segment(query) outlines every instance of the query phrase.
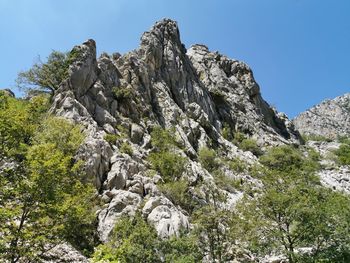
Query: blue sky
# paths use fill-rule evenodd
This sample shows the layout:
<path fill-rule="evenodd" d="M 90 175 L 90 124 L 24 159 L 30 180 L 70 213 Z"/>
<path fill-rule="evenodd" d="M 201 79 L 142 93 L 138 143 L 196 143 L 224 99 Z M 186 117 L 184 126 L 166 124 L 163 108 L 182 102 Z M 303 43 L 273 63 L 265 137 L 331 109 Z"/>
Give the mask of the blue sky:
<path fill-rule="evenodd" d="M 167 17 L 178 21 L 183 43 L 188 47 L 196 43 L 206 44 L 213 51 L 217 50 L 229 57 L 245 61 L 253 70 L 256 79 L 260 86 L 263 98 L 291 117 L 326 98 L 332 98 L 350 91 L 350 0 L 168 0 L 4 0 L 0 0 L 0 88 L 13 87 L 18 72 L 29 68 L 39 54 L 43 59 L 53 50 L 66 51 L 89 38 L 96 39 L 98 52 L 125 52 L 137 48 L 142 32 L 147 30 L 158 20 Z"/>

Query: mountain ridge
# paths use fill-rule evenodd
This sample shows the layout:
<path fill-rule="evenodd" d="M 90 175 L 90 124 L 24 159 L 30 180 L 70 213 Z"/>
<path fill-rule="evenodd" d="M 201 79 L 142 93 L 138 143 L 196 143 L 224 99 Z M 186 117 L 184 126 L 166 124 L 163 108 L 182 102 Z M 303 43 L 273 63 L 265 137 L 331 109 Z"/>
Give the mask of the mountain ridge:
<path fill-rule="evenodd" d="M 296 117 L 292 120 L 296 128 L 302 133 L 308 136 L 322 136 L 333 140 L 340 136 L 348 136 L 350 133 L 350 93 L 346 93 L 333 99 L 327 99 L 314 106 L 307 110 L 301 113 Z"/>

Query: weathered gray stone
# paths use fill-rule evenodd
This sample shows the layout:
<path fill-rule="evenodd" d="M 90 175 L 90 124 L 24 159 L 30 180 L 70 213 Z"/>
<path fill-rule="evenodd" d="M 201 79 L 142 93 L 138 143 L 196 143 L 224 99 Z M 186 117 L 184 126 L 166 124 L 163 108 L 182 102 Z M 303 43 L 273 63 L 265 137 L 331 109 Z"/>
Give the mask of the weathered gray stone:
<path fill-rule="evenodd" d="M 174 139 L 180 147 L 174 151 L 189 160 L 184 173 L 178 176 L 194 185 L 200 182 L 210 183 L 213 187 L 217 187 L 211 174 L 203 168 L 197 160 L 199 148 L 215 145 L 225 154 L 225 158 L 240 158 L 251 164 L 258 161 L 252 153 L 239 150 L 234 144 L 222 137 L 222 128 L 227 125 L 235 132 L 242 132 L 258 140 L 259 145 L 266 146 L 294 143 L 299 143 L 300 137 L 285 115 L 279 114 L 262 99 L 258 85 L 255 81 L 251 70 L 245 63 L 230 59 L 201 45 L 196 45 L 187 50 L 181 42 L 180 35 L 176 22 L 166 19 L 157 23 L 147 32 L 142 35 L 140 48 L 123 55 L 109 55 L 104 53 L 96 61 L 96 48 L 94 40 L 89 40 L 81 45 L 74 47 L 75 60 L 69 68 L 69 78 L 61 84 L 54 97 L 51 112 L 85 126 L 86 140 L 80 148 L 77 157 L 85 162 L 86 176 L 94 179 L 104 205 L 98 215 L 98 232 L 101 240 L 105 242 L 118 219 L 123 214 L 133 215 L 140 208 L 148 222 L 154 226 L 161 238 L 179 234 L 181 230 L 189 227 L 189 221 L 182 208 L 176 206 L 160 192 L 156 185 L 164 181 L 158 173 L 151 179 L 146 171 L 150 168 L 147 157 L 152 149 L 151 131 L 156 126 L 167 128 L 174 128 Z M 229 193 L 228 203 L 221 206 L 232 207 L 242 194 L 234 191 Z M 120 147 L 123 142 L 132 145 L 132 156 L 120 152 Z M 104 140 L 107 133 L 117 135 L 114 146 Z M 201 202 L 207 202 L 200 196 L 196 196 L 193 187 L 188 191 Z M 249 175 L 239 175 L 250 181 Z M 236 176 L 231 174 L 224 172 L 228 176 Z"/>
<path fill-rule="evenodd" d="M 326 137 L 331 139 L 335 139 L 339 136 L 348 136 L 350 133 L 350 93 L 345 94 L 330 100 L 326 100 L 302 113 L 297 116 L 293 121 L 296 128 L 302 133 L 306 135 L 313 135 Z"/>

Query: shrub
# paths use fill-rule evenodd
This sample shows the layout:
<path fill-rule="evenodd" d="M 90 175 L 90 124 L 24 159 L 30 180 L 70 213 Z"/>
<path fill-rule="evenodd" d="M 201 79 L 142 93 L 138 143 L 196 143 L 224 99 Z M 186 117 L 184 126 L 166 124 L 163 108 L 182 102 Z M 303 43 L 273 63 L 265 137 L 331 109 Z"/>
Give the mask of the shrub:
<path fill-rule="evenodd" d="M 307 142 L 308 141 L 314 141 L 325 142 L 329 142 L 333 140 L 325 136 L 312 134 L 307 134 L 309 135 L 302 135 L 303 140 Z"/>
<path fill-rule="evenodd" d="M 350 165 L 350 145 L 348 144 L 341 144 L 339 148 L 339 149 L 336 150 L 335 153 L 338 159 L 338 162 L 342 165 Z"/>
<path fill-rule="evenodd" d="M 112 90 L 115 97 L 118 101 L 123 101 L 131 99 L 133 95 L 132 90 L 130 87 L 130 86 L 126 87 L 114 87 Z"/>
<path fill-rule="evenodd" d="M 222 135 L 226 140 L 231 141 L 234 139 L 234 136 L 233 136 L 231 127 L 226 123 L 224 125 L 223 124 Z"/>
<path fill-rule="evenodd" d="M 219 170 L 214 172 L 214 180 L 217 186 L 221 189 L 223 189 L 229 192 L 234 192 L 236 188 L 236 190 L 241 190 L 242 188 L 243 181 L 240 179 L 231 178 L 227 176 L 221 171 L 219 171 Z"/>
<path fill-rule="evenodd" d="M 244 134 L 240 132 L 237 132 L 234 134 L 233 143 L 238 146 L 242 141 L 246 138 Z"/>
<path fill-rule="evenodd" d="M 133 150 L 131 146 L 128 142 L 123 142 L 120 147 L 120 152 L 123 153 L 127 154 L 131 156 L 133 154 Z"/>
<path fill-rule="evenodd" d="M 339 136 L 338 138 L 338 142 L 343 144 L 347 144 L 350 145 L 350 138 L 346 136 Z"/>
<path fill-rule="evenodd" d="M 156 170 L 162 175 L 163 179 L 165 182 L 169 182 L 181 177 L 182 174 L 185 170 L 185 166 L 187 162 L 185 158 L 175 153 L 164 151 L 165 152 L 160 152 L 152 153 L 149 155 L 148 160 L 151 164 L 152 168 Z"/>
<path fill-rule="evenodd" d="M 246 170 L 246 165 L 243 160 L 242 160 L 238 158 L 234 158 L 234 159 L 228 161 L 228 165 L 230 169 L 236 172 L 241 173 L 239 172 L 244 172 L 245 168 Z"/>
<path fill-rule="evenodd" d="M 164 256 L 165 262 L 180 263 L 193 263 L 202 262 L 203 255 L 198 244 L 198 240 L 196 236 L 189 234 L 185 235 L 183 232 L 179 237 L 174 236 L 169 239 L 163 240 L 160 244 L 160 250 Z"/>
<path fill-rule="evenodd" d="M 159 185 L 159 187 L 162 193 L 170 200 L 176 205 L 178 205 L 182 208 L 189 212 L 193 211 L 193 203 L 192 198 L 188 191 L 188 183 L 184 180 L 179 180 L 177 181 L 170 182 L 163 184 Z"/>
<path fill-rule="evenodd" d="M 118 135 L 114 134 L 107 134 L 104 136 L 104 140 L 106 140 L 109 144 L 114 145 L 118 139 L 119 137 Z"/>
<path fill-rule="evenodd" d="M 160 151 L 171 150 L 178 146 L 175 140 L 175 129 L 163 129 L 162 127 L 158 126 L 154 127 L 151 133 L 151 140 L 152 146 L 156 148 L 156 150 Z"/>
<path fill-rule="evenodd" d="M 95 250 L 93 258 L 93 262 L 137 262 L 154 263 L 161 262 L 157 250 L 158 244 L 157 233 L 153 227 L 147 224 L 140 214 L 137 214 L 134 218 L 122 217 L 117 223 L 114 228 L 111 239 L 108 243 L 98 246 Z"/>
<path fill-rule="evenodd" d="M 255 156 L 259 156 L 262 155 L 262 151 L 261 150 L 257 144 L 256 140 L 249 138 L 247 139 L 243 139 L 241 143 L 239 144 L 239 148 L 245 151 L 249 151 L 253 153 Z"/>
<path fill-rule="evenodd" d="M 199 160 L 203 167 L 210 172 L 214 171 L 215 170 L 219 167 L 219 163 L 216 156 L 216 152 L 213 150 L 206 147 L 204 147 L 200 149 L 198 155 Z"/>
<path fill-rule="evenodd" d="M 264 165 L 271 169 L 283 171 L 284 170 L 295 169 L 297 170 L 301 168 L 303 163 L 303 157 L 301 153 L 296 149 L 290 146 L 281 146 L 270 149 L 265 155 L 264 155 L 260 158 L 260 162 Z"/>

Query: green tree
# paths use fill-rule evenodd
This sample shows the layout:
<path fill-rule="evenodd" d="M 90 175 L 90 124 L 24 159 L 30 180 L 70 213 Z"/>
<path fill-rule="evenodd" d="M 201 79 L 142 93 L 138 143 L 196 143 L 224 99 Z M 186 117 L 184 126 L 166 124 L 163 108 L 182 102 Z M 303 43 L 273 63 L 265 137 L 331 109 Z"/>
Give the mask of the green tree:
<path fill-rule="evenodd" d="M 121 218 L 115 226 L 113 232 L 111 239 L 108 243 L 98 246 L 95 251 L 93 258 L 93 262 L 129 263 L 136 262 L 154 263 L 161 262 L 160 258 L 157 252 L 158 242 L 157 234 L 154 228 L 147 224 L 140 214 L 137 214 L 134 218 L 125 217 Z"/>
<path fill-rule="evenodd" d="M 155 127 L 152 132 L 151 135 L 152 140 L 151 141 L 154 148 L 152 153 L 147 158 L 151 165 L 152 169 L 158 171 L 162 176 L 164 182 L 169 182 L 174 181 L 181 178 L 186 166 L 187 162 L 186 158 L 175 152 L 179 149 L 179 147 L 176 142 L 174 138 L 174 130 L 166 130 L 159 127 Z"/>
<path fill-rule="evenodd" d="M 48 100 L 43 96 L 39 96 L 34 98 L 30 101 L 18 100 L 8 96 L 4 93 L 0 91 L 0 163 L 3 159 L 8 158 L 23 159 L 26 149 L 31 142 L 31 139 L 41 120 L 48 107 Z"/>
<path fill-rule="evenodd" d="M 92 197 L 94 191 L 92 185 L 81 183 L 81 163 L 73 158 L 84 137 L 79 128 L 60 118 L 51 117 L 41 123 L 40 127 L 30 137 L 22 160 L 17 161 L 15 167 L 1 171 L 0 178 L 2 185 L 0 192 L 0 234 L 1 238 L 0 247 L 0 259 L 11 262 L 27 261 L 32 262 L 40 262 L 43 253 L 57 244 L 65 240 L 70 242 L 75 247 L 87 253 L 92 250 L 94 241 L 93 222 L 95 218 L 92 208 Z"/>
<path fill-rule="evenodd" d="M 163 257 L 163 261 L 167 263 L 194 263 L 201 262 L 203 258 L 203 255 L 199 247 L 198 241 L 197 237 L 193 234 L 187 234 L 183 233 L 178 237 L 174 236 L 168 239 L 162 240 L 160 241 L 159 250 Z"/>
<path fill-rule="evenodd" d="M 246 197 L 238 207 L 242 219 L 241 226 L 242 236 L 250 244 L 249 249 L 254 252 L 263 255 L 271 253 L 283 253 L 291 263 L 296 262 L 347 262 L 349 254 L 349 238 L 347 232 L 349 228 L 349 217 L 350 207 L 349 198 L 339 193 L 334 192 L 321 186 L 315 172 L 317 168 L 310 160 L 302 156 L 297 150 L 286 146 L 273 149 L 260 160 L 268 167 L 262 179 L 264 186 L 256 198 Z M 312 248 L 312 252 L 307 256 L 297 252 L 304 247 Z M 334 257 L 336 261 L 329 261 Z"/>
<path fill-rule="evenodd" d="M 93 262 L 97 263 L 101 262 L 108 263 L 116 263 L 149 262 L 184 263 L 199 262 L 203 257 L 197 242 L 197 239 L 194 235 L 182 233 L 179 237 L 173 236 L 168 239 L 159 239 L 154 228 L 146 222 L 139 212 L 133 217 L 131 218 L 126 216 L 121 218 L 117 223 L 114 228 L 110 241 L 97 247 L 93 256 Z"/>
<path fill-rule="evenodd" d="M 204 254 L 209 256 L 211 262 L 227 262 L 236 258 L 235 251 L 231 250 L 236 238 L 234 234 L 235 222 L 235 216 L 233 212 L 221 206 L 226 200 L 227 196 L 222 192 L 211 185 L 205 185 L 204 192 L 205 190 L 205 197 L 206 205 L 203 206 L 195 211 L 192 216 L 195 227 L 194 232 L 197 238 L 201 248 Z"/>
<path fill-rule="evenodd" d="M 52 51 L 49 55 L 46 62 L 43 62 L 38 56 L 37 62 L 35 62 L 29 70 L 20 72 L 16 80 L 17 86 L 25 90 L 31 90 L 35 89 L 50 92 L 52 95 L 58 89 L 63 80 L 67 79 L 69 66 L 79 55 L 77 50 L 74 49 L 70 52 L 66 52 Z"/>

